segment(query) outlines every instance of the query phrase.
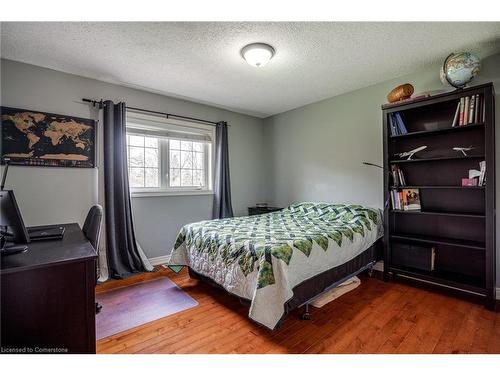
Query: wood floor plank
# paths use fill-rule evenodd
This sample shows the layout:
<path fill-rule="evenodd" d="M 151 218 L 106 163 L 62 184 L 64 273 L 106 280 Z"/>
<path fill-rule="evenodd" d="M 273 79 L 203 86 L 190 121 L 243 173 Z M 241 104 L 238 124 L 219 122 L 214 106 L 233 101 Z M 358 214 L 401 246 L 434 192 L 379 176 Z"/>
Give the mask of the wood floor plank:
<path fill-rule="evenodd" d="M 97 353 L 496 353 L 500 353 L 500 314 L 466 301 L 394 282 L 386 283 L 375 278 L 361 277 L 362 283 L 360 287 L 319 309 L 311 308 L 312 321 L 302 321 L 298 319 L 299 311 L 292 312 L 279 329 L 272 331 L 257 325 L 248 318 L 248 307 L 241 305 L 237 299 L 220 290 L 190 278 L 185 270 L 177 274 L 163 268 L 157 268 L 156 272 L 141 274 L 125 280 L 117 280 L 97 286 L 97 301 L 100 292 L 164 276 L 168 277 L 198 302 L 198 306 L 111 336 L 97 342 Z"/>
<path fill-rule="evenodd" d="M 487 345 L 489 354 L 490 353 L 500 353 L 500 313 L 497 313 L 495 317 L 494 331 L 491 334 Z"/>
<path fill-rule="evenodd" d="M 393 312 L 390 313 L 385 316 L 381 316 L 378 320 L 374 322 L 374 327 L 373 332 L 370 336 L 364 335 L 369 340 L 363 340 L 363 345 L 356 353 L 372 353 L 376 352 L 389 340 L 396 335 L 400 337 L 399 329 L 400 330 L 405 327 L 406 319 L 410 305 L 414 300 L 417 294 L 415 289 L 407 289 L 402 296 L 402 298 L 394 304 Z M 407 330 L 403 330 L 407 334 Z"/>
<path fill-rule="evenodd" d="M 479 317 L 479 309 L 473 308 L 470 313 L 463 322 L 459 328 L 458 332 L 452 345 L 452 353 L 457 354 L 466 354 L 475 349 L 472 348 L 473 338 L 477 328 L 477 321 Z"/>
<path fill-rule="evenodd" d="M 461 326 L 465 320 L 467 316 L 466 314 L 454 308 L 456 300 L 448 304 L 448 317 L 444 319 L 442 332 L 440 337 L 432 353 L 441 354 L 451 353 L 452 351 L 453 344 L 459 332 L 460 331 L 456 328 Z"/>
<path fill-rule="evenodd" d="M 373 334 L 373 330 L 369 327 L 375 327 L 374 322 L 381 316 L 389 314 L 393 311 L 394 304 L 398 302 L 402 297 L 402 292 L 395 290 L 391 290 L 380 302 L 375 305 L 373 305 L 369 313 L 360 320 L 354 320 L 347 329 L 348 335 L 341 331 L 337 332 L 327 341 L 325 341 L 326 347 L 319 351 L 323 353 L 354 353 L 360 350 L 363 343 Z"/>
<path fill-rule="evenodd" d="M 173 341 L 180 340 L 185 337 L 186 328 L 202 330 L 211 325 L 214 319 L 221 320 L 227 318 L 227 313 L 226 309 L 221 309 L 220 306 L 217 306 L 210 310 L 208 316 L 199 319 L 195 316 L 191 316 L 184 320 L 178 322 L 172 321 L 170 322 L 158 323 L 163 325 L 161 332 L 158 328 L 153 334 L 148 337 L 142 337 L 141 339 L 134 342 L 130 342 L 124 347 L 117 352 L 123 353 L 133 353 L 145 351 L 145 348 L 151 347 L 167 340 Z"/>
<path fill-rule="evenodd" d="M 365 289 L 362 292 L 359 288 L 352 292 L 347 294 L 323 307 L 314 311 L 312 323 L 317 328 L 314 333 L 303 335 L 302 339 L 295 345 L 290 345 L 289 341 L 286 336 L 283 339 L 283 344 L 290 347 L 289 352 L 296 353 L 306 352 L 309 348 L 317 343 L 325 340 L 330 337 L 332 333 L 337 332 L 338 328 L 354 318 L 354 316 L 372 301 L 377 299 L 395 289 L 391 288 L 387 289 L 379 288 L 377 284 L 367 284 Z"/>
<path fill-rule="evenodd" d="M 477 326 L 472 343 L 471 352 L 477 354 L 486 354 L 490 353 L 490 349 L 488 345 L 491 336 L 495 334 L 500 334 L 497 332 L 495 332 L 495 319 L 488 314 L 485 314 L 484 310 L 479 310 L 479 316 L 477 320 Z"/>

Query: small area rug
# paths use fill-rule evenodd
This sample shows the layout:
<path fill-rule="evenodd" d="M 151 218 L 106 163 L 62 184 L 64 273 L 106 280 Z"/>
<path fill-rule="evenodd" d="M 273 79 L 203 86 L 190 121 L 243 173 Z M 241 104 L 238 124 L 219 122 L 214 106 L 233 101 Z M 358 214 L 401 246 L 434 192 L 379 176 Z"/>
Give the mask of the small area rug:
<path fill-rule="evenodd" d="M 166 277 L 162 277 L 151 281 L 147 281 L 128 286 L 115 289 L 97 294 L 96 299 L 102 306 L 101 312 L 96 315 L 96 337 L 98 340 L 135 327 L 173 314 L 197 306 L 197 302 L 174 283 Z"/>

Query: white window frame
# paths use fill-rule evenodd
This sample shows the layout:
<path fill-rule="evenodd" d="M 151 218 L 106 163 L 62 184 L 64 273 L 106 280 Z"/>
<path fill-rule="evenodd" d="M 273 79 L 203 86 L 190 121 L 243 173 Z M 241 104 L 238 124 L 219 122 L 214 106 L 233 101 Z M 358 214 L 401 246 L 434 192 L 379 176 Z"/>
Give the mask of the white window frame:
<path fill-rule="evenodd" d="M 131 197 L 147 197 L 164 196 L 187 195 L 202 195 L 213 194 L 213 177 L 214 155 L 213 151 L 215 135 L 215 127 L 208 125 L 189 121 L 166 118 L 152 115 L 127 111 L 127 134 L 138 135 L 148 135 L 148 130 L 150 136 L 159 138 L 159 154 L 160 188 L 130 188 Z M 199 141 L 196 139 L 189 139 L 189 134 L 194 134 L 208 137 L 210 141 L 203 141 L 204 167 L 204 172 L 205 186 L 200 188 L 186 187 L 173 187 L 169 186 L 170 180 L 170 165 L 169 161 L 170 151 L 170 144 L 168 140 L 172 139 L 188 141 Z M 186 138 L 173 136 L 158 136 L 161 131 L 172 132 L 175 134 L 181 134 L 186 133 Z"/>
<path fill-rule="evenodd" d="M 162 147 L 161 143 L 162 139 L 159 139 L 158 148 L 159 157 L 158 160 L 158 167 L 157 167 L 159 175 L 159 185 L 161 185 L 157 188 L 154 187 L 150 188 L 139 188 L 135 187 L 130 189 L 136 189 L 140 190 L 142 189 L 145 191 L 154 190 L 158 190 L 162 188 L 162 178 L 161 176 L 164 165 L 163 162 L 161 155 L 162 151 Z M 132 136 L 145 136 L 145 134 L 134 133 L 132 129 L 131 131 L 127 131 L 127 136 L 131 135 Z M 138 146 L 133 146 L 127 145 L 127 172 L 129 173 L 130 166 L 128 166 L 128 154 L 130 150 L 130 147 L 140 147 Z M 144 149 L 148 147 L 144 146 L 143 146 Z M 148 167 L 143 167 L 144 170 Z M 131 167 L 134 168 L 134 166 Z"/>

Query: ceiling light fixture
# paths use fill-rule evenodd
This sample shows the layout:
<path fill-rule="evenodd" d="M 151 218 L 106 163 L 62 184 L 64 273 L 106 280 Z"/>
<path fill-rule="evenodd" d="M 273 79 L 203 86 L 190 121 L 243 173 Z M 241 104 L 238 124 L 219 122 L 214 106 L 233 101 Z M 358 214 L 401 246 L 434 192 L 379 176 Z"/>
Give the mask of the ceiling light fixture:
<path fill-rule="evenodd" d="M 273 47 L 267 44 L 263 43 L 255 43 L 244 46 L 241 52 L 242 56 L 248 64 L 257 67 L 262 67 L 268 63 L 274 55 L 275 51 Z"/>

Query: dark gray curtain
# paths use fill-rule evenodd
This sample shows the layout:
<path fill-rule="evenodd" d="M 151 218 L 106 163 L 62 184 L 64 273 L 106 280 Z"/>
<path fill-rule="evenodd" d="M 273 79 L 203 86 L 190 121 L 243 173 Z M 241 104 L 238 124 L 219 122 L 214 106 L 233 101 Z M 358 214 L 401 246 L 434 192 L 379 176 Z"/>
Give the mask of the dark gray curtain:
<path fill-rule="evenodd" d="M 105 201 L 106 251 L 107 252 L 109 273 L 111 278 L 124 278 L 133 273 L 145 271 L 137 245 L 133 227 L 127 167 L 126 132 L 125 114 L 126 108 L 123 102 L 115 105 L 112 101 L 105 101 L 104 106 L 104 124 L 103 128 L 104 138 L 104 179 Z"/>
<path fill-rule="evenodd" d="M 216 126 L 215 153 L 214 193 L 213 210 L 213 218 L 216 219 L 233 217 L 233 211 L 231 201 L 231 193 L 229 168 L 227 122 L 218 122 Z"/>

